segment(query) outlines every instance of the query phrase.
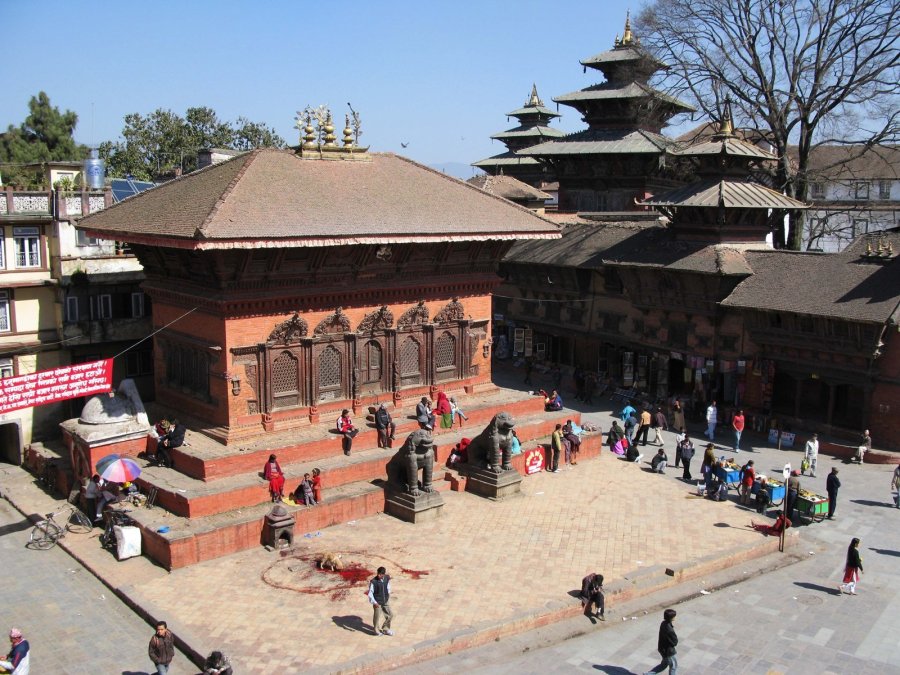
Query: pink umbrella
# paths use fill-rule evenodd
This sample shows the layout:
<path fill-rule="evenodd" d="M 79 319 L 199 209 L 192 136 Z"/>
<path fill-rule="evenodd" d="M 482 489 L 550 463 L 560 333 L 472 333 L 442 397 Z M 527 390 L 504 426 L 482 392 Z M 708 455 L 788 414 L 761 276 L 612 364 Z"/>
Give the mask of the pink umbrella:
<path fill-rule="evenodd" d="M 129 457 L 118 457 L 106 465 L 103 469 L 100 475 L 105 480 L 118 483 L 131 482 L 141 474 L 141 469 L 137 463 Z M 98 470 L 100 464 L 98 461 Z"/>

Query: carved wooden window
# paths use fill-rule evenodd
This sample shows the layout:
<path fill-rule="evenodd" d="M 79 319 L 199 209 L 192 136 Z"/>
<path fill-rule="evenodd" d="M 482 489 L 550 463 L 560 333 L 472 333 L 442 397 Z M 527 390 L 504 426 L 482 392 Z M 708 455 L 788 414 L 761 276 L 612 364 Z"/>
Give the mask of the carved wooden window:
<path fill-rule="evenodd" d="M 400 350 L 400 374 L 403 385 L 414 384 L 418 384 L 421 378 L 420 365 L 420 345 L 416 340 L 411 337 L 407 337 L 402 344 Z"/>
<path fill-rule="evenodd" d="M 360 376 L 363 383 L 376 383 L 381 381 L 383 363 L 381 346 L 375 341 L 368 341 L 360 352 L 359 361 Z"/>
<path fill-rule="evenodd" d="M 341 352 L 333 346 L 328 346 L 324 350 L 319 358 L 318 370 L 319 376 L 319 400 L 328 400 L 340 397 L 342 380 Z"/>
<path fill-rule="evenodd" d="M 435 347 L 435 367 L 438 372 L 453 370 L 456 364 L 455 351 L 455 339 L 450 333 L 444 333 L 436 340 Z"/>
<path fill-rule="evenodd" d="M 273 403 L 275 408 L 291 407 L 299 405 L 299 367 L 298 360 L 289 352 L 285 351 L 274 360 L 272 367 L 272 389 Z"/>
<path fill-rule="evenodd" d="M 209 401 L 209 354 L 204 350 L 184 345 L 170 344 L 166 350 L 166 378 L 169 388 L 177 389 L 196 398 Z"/>

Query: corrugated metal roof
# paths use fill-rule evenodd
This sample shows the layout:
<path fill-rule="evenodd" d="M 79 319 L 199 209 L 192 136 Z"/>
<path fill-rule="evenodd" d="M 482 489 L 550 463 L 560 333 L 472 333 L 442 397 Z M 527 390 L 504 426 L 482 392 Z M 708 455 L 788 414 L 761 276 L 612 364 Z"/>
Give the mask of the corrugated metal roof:
<path fill-rule="evenodd" d="M 567 135 L 563 138 L 533 146 L 519 151 L 520 155 L 543 157 L 582 154 L 630 154 L 649 153 L 658 154 L 664 151 L 673 142 L 662 135 L 642 130 L 586 130 Z"/>
<path fill-rule="evenodd" d="M 630 46 L 628 47 L 619 47 L 596 54 L 579 62 L 586 67 L 598 68 L 606 64 L 610 64 L 623 63 L 631 61 L 645 61 L 649 64 L 655 66 L 657 70 L 667 67 L 665 63 L 659 60 L 644 50 Z"/>
<path fill-rule="evenodd" d="M 494 166 L 535 166 L 540 163 L 536 158 L 522 156 L 512 152 L 507 152 L 472 163 L 471 166 L 481 167 Z"/>
<path fill-rule="evenodd" d="M 558 129 L 542 126 L 534 126 L 530 127 L 519 127 L 492 135 L 491 138 L 497 139 L 508 138 L 520 138 L 535 137 L 539 138 L 546 137 L 551 137 L 555 138 L 565 136 L 565 132 Z"/>
<path fill-rule="evenodd" d="M 744 140 L 729 136 L 729 137 L 717 140 L 707 140 L 693 145 L 689 145 L 672 150 L 672 154 L 684 156 L 703 156 L 724 154 L 729 156 L 753 158 L 769 160 L 778 160 L 776 155 Z"/>
<path fill-rule="evenodd" d="M 539 114 L 550 117 L 561 117 L 561 114 L 553 111 L 543 106 L 524 106 L 526 107 L 519 108 L 508 113 L 507 116 L 516 117 L 522 117 L 538 115 Z"/>
<path fill-rule="evenodd" d="M 590 101 L 613 100 L 651 97 L 659 101 L 664 101 L 684 111 L 695 111 L 693 107 L 652 87 L 635 82 L 633 82 L 623 87 L 614 87 L 606 83 L 593 86 L 553 98 L 555 102 L 566 104 L 577 102 Z"/>
<path fill-rule="evenodd" d="M 806 209 L 807 205 L 757 183 L 707 179 L 653 197 L 640 203 L 649 206 L 716 207 L 755 209 Z"/>

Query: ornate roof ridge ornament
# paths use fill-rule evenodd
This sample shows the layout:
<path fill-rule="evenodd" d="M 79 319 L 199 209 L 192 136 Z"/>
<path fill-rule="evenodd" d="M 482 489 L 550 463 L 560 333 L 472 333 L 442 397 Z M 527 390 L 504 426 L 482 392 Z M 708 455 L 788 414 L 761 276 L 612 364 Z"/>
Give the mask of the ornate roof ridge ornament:
<path fill-rule="evenodd" d="M 416 305 L 406 310 L 400 318 L 397 323 L 398 328 L 402 329 L 429 323 L 429 314 L 424 299 L 420 299 Z"/>
<path fill-rule="evenodd" d="M 633 36 L 630 23 L 630 10 L 628 10 L 626 14 L 626 20 L 625 24 L 624 31 L 620 44 L 620 46 L 626 47 L 631 45 L 632 42 L 636 42 Z"/>
<path fill-rule="evenodd" d="M 303 133 L 298 151 L 299 156 L 308 159 L 370 159 L 366 154 L 368 147 L 358 147 L 358 138 L 362 134 L 359 115 L 350 105 L 351 115 L 345 115 L 345 127 L 343 131 L 342 146 L 338 141 L 335 131 L 332 112 L 327 105 L 323 104 L 316 107 L 309 105 L 302 111 L 298 111 L 294 126 Z"/>
<path fill-rule="evenodd" d="M 342 307 L 338 306 L 332 314 L 324 318 L 316 327 L 313 332 L 314 336 L 321 336 L 333 334 L 347 333 L 350 332 L 350 321 L 346 314 L 343 313 Z"/>
<path fill-rule="evenodd" d="M 277 325 L 267 338 L 267 344 L 282 344 L 286 345 L 290 344 L 299 343 L 301 339 L 307 336 L 308 330 L 307 322 L 296 311 L 291 318 Z"/>
<path fill-rule="evenodd" d="M 722 138 L 734 136 L 734 130 L 730 96 L 726 96 L 719 128 L 717 136 Z"/>
<path fill-rule="evenodd" d="M 465 319 L 465 311 L 463 306 L 459 301 L 459 297 L 454 297 L 451 302 L 446 305 L 442 310 L 435 315 L 433 322 L 440 325 L 445 325 Z"/>
<path fill-rule="evenodd" d="M 371 333 L 377 330 L 383 330 L 391 328 L 393 324 L 393 315 L 387 306 L 384 305 L 377 310 L 366 315 L 357 328 L 356 333 Z"/>

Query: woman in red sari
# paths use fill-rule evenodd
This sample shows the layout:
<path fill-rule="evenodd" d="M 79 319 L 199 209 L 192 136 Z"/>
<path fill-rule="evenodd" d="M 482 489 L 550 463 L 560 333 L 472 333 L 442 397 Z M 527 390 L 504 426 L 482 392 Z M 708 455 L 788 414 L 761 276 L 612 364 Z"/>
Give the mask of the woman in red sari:
<path fill-rule="evenodd" d="M 322 489 L 321 470 L 315 467 L 312 472 L 312 483 L 313 495 L 316 502 L 319 505 L 322 501 L 321 493 Z"/>
<path fill-rule="evenodd" d="M 436 399 L 436 404 L 434 412 L 441 416 L 440 428 L 451 428 L 453 421 L 451 404 L 447 396 L 443 391 L 438 391 Z"/>
<path fill-rule="evenodd" d="M 275 454 L 271 454 L 264 467 L 264 478 L 269 481 L 269 488 L 271 496 L 273 502 L 281 501 L 283 495 L 283 491 L 285 480 L 284 475 L 278 462 Z"/>

